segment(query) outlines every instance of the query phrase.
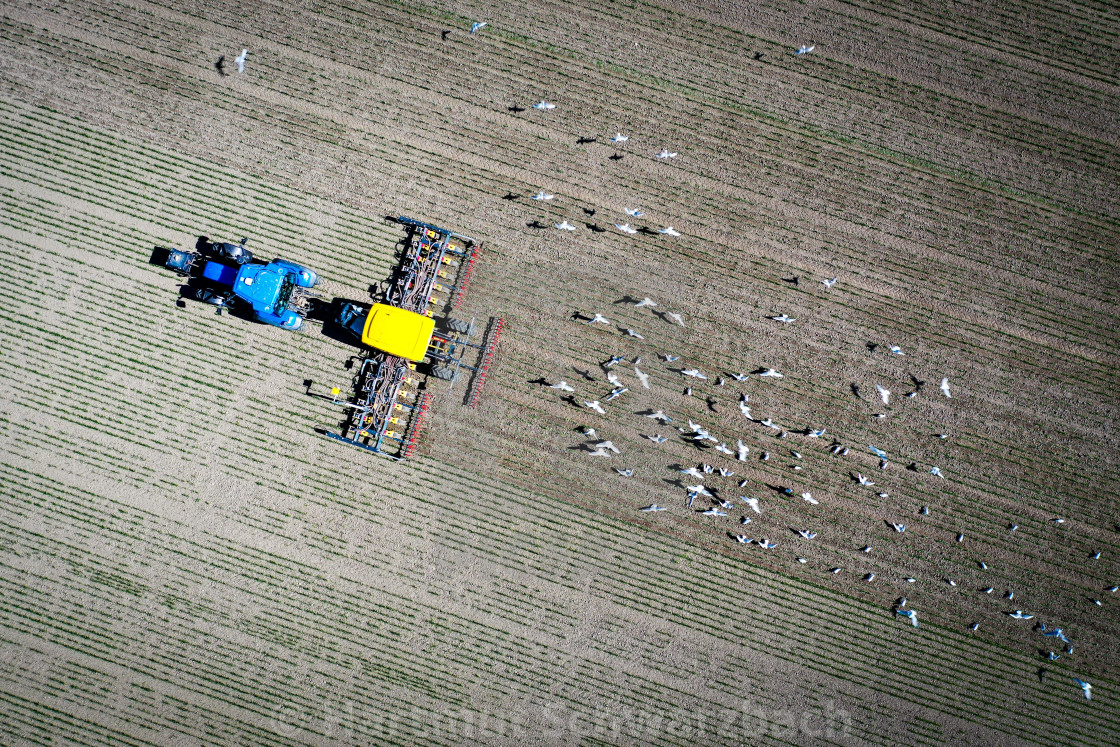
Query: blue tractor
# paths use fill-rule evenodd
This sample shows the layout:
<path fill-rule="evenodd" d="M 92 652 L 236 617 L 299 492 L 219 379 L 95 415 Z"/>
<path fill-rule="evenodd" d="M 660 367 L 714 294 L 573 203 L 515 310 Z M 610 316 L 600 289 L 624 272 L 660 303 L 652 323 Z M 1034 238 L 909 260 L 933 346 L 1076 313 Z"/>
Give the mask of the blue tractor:
<path fill-rule="evenodd" d="M 183 294 L 201 302 L 216 306 L 219 312 L 227 307 L 232 312 L 263 323 L 291 330 L 301 329 L 315 295 L 308 292 L 318 284 L 318 276 L 314 271 L 287 260 L 275 259 L 267 263 L 254 260 L 252 254 L 244 246 L 246 238 L 239 244 L 223 242 L 209 242 L 203 238 L 199 241 L 195 253 L 171 248 L 163 265 L 188 278 Z"/>

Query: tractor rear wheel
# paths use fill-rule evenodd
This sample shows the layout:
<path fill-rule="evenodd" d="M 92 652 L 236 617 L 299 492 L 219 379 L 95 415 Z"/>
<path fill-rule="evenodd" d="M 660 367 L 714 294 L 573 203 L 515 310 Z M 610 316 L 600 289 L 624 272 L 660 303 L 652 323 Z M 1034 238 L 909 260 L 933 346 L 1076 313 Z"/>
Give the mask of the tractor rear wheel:
<path fill-rule="evenodd" d="M 448 366 L 438 365 L 431 368 L 431 375 L 439 379 L 454 382 L 458 373 L 455 368 Z"/>

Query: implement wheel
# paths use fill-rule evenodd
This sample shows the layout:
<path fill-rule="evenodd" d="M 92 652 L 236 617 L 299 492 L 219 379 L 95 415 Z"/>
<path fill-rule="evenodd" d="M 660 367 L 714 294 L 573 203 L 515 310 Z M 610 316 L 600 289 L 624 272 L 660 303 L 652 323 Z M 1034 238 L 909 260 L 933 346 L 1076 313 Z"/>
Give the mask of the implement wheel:
<path fill-rule="evenodd" d="M 457 319 L 449 318 L 446 323 L 448 328 L 455 332 L 467 335 L 473 334 L 473 325 L 469 322 Z"/>
<path fill-rule="evenodd" d="M 455 381 L 457 376 L 457 372 L 455 368 L 448 366 L 438 365 L 431 368 L 431 375 L 439 379 L 449 381 Z"/>

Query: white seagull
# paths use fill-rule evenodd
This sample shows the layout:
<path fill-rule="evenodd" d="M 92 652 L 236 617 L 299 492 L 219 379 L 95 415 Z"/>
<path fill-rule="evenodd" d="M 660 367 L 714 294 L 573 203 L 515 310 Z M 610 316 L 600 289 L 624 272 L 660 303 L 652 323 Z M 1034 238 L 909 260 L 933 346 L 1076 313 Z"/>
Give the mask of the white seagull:
<path fill-rule="evenodd" d="M 646 297 L 641 300 L 635 303 L 635 307 L 655 307 L 658 305 L 651 299 Z"/>
<path fill-rule="evenodd" d="M 782 374 L 771 368 L 769 368 L 759 374 L 760 377 L 768 377 L 781 378 L 784 376 Z"/>
<path fill-rule="evenodd" d="M 797 55 L 802 55 L 810 53 L 815 50 L 815 45 L 810 46 L 806 45 L 803 45 L 793 53 Z"/>
<path fill-rule="evenodd" d="M 644 213 L 638 209 L 625 209 L 625 212 L 629 215 L 633 217 L 644 217 Z"/>
<path fill-rule="evenodd" d="M 604 317 L 599 313 L 595 313 L 593 317 L 589 320 L 584 323 L 586 324 L 597 323 L 610 324 L 609 320 Z"/>
<path fill-rule="evenodd" d="M 741 440 L 737 440 L 737 445 L 738 449 L 737 456 L 738 461 L 746 461 L 747 455 L 749 451 L 749 447 L 744 444 Z"/>
<path fill-rule="evenodd" d="M 667 509 L 656 504 L 652 504 L 639 510 L 645 512 L 655 512 L 667 510 Z"/>
<path fill-rule="evenodd" d="M 574 388 L 569 385 L 564 381 L 562 379 L 558 384 L 552 385 L 551 384 L 549 388 L 557 389 L 566 392 L 575 392 Z"/>
<path fill-rule="evenodd" d="M 595 448 L 606 449 L 612 451 L 617 454 L 620 454 L 620 450 L 614 445 L 612 441 L 608 440 L 595 444 Z"/>
<path fill-rule="evenodd" d="M 897 532 L 901 533 L 906 531 L 906 524 L 895 523 L 891 523 L 892 528 Z"/>
<path fill-rule="evenodd" d="M 807 530 L 797 530 L 799 535 L 806 539 L 811 540 L 818 536 L 818 533 Z"/>
<path fill-rule="evenodd" d="M 838 278 L 833 278 L 829 279 L 821 280 L 822 286 L 823 284 L 827 289 L 831 289 L 835 284 L 838 280 Z"/>
<path fill-rule="evenodd" d="M 771 542 L 765 538 L 756 543 L 763 549 L 771 549 L 777 546 L 777 543 Z"/>
<path fill-rule="evenodd" d="M 620 231 L 629 234 L 636 234 L 638 231 L 627 224 L 614 224 L 614 227 Z"/>
<path fill-rule="evenodd" d="M 896 345 L 892 345 L 888 347 L 890 351 L 893 354 L 901 356 L 905 356 L 905 354 L 902 350 L 900 346 Z"/>
<path fill-rule="evenodd" d="M 819 501 L 812 496 L 810 492 L 804 492 L 800 495 L 804 501 L 812 505 L 819 505 Z"/>
<path fill-rule="evenodd" d="M 895 610 L 896 615 L 900 615 L 908 618 L 914 627 L 918 629 L 919 625 L 917 617 L 917 613 L 913 610 Z"/>
<path fill-rule="evenodd" d="M 488 25 L 488 22 L 474 22 L 471 27 L 470 34 L 474 34 L 479 31 L 483 28 Z"/>
<path fill-rule="evenodd" d="M 556 108 L 556 105 L 543 100 L 538 103 L 533 105 L 533 109 L 544 110 L 550 110 Z"/>
<path fill-rule="evenodd" d="M 545 201 L 552 200 L 555 196 L 547 193 L 542 190 L 535 195 L 530 198 L 538 201 Z"/>
<path fill-rule="evenodd" d="M 1021 620 L 1028 620 L 1033 618 L 1033 615 L 1027 614 L 1020 610 L 1015 610 L 1014 612 L 1006 613 L 1009 617 L 1014 619 Z"/>
<path fill-rule="evenodd" d="M 670 418 L 661 411 L 660 410 L 655 412 L 647 414 L 645 416 L 652 419 L 658 420 L 662 422 L 672 422 Z"/>
<path fill-rule="evenodd" d="M 758 498 L 740 496 L 741 500 L 742 500 L 756 513 L 761 514 Z"/>
<path fill-rule="evenodd" d="M 679 372 L 685 376 L 696 378 L 703 380 L 707 380 L 707 377 L 697 369 L 683 369 Z"/>
<path fill-rule="evenodd" d="M 945 377 L 941 380 L 940 388 L 946 398 L 951 398 L 948 379 L 949 378 Z"/>
<path fill-rule="evenodd" d="M 554 224 L 554 227 L 560 230 L 571 231 L 577 230 L 577 227 L 565 220 L 560 223 Z"/>
<path fill-rule="evenodd" d="M 644 388 L 649 389 L 650 385 L 649 381 L 650 379 L 649 375 L 643 372 L 639 369 L 636 366 L 634 370 L 636 376 L 639 380 L 641 384 Z"/>
<path fill-rule="evenodd" d="M 645 339 L 642 335 L 627 327 L 624 331 L 626 335 L 638 339 Z"/>
<path fill-rule="evenodd" d="M 786 313 L 776 316 L 771 316 L 767 318 L 784 323 L 789 323 L 797 320 L 794 318 L 790 317 Z"/>
<path fill-rule="evenodd" d="M 633 474 L 633 468 L 627 469 L 620 469 L 616 467 L 615 470 L 620 476 L 627 477 L 631 477 Z"/>
<path fill-rule="evenodd" d="M 885 405 L 889 405 L 889 400 L 891 392 L 887 389 L 876 383 L 876 388 L 882 400 Z"/>
<path fill-rule="evenodd" d="M 1088 682 L 1079 679 L 1073 676 L 1073 681 L 1081 688 L 1085 696 L 1086 700 L 1091 700 L 1091 691 L 1092 685 Z"/>
<path fill-rule="evenodd" d="M 665 442 L 667 438 L 660 434 L 657 434 L 653 436 L 647 436 L 645 437 L 654 442 L 659 444 Z"/>
<path fill-rule="evenodd" d="M 715 507 L 713 507 L 701 512 L 702 515 L 711 516 L 716 516 L 725 517 L 728 515 L 726 512 L 722 511 Z"/>
<path fill-rule="evenodd" d="M 744 535 L 734 535 L 735 540 L 739 543 L 748 544 L 752 543 L 754 540 Z"/>
<path fill-rule="evenodd" d="M 600 414 L 605 415 L 605 411 L 600 405 L 599 401 L 593 401 L 589 402 L 585 401 L 584 403 L 587 407 Z"/>
<path fill-rule="evenodd" d="M 679 231 L 675 230 L 672 226 L 667 226 L 659 230 L 658 233 L 670 236 L 678 237 L 681 235 Z"/>
<path fill-rule="evenodd" d="M 677 153 L 668 151 L 667 149 L 663 149 L 662 151 L 656 154 L 656 157 L 662 159 L 675 158 L 677 155 Z"/>
<path fill-rule="evenodd" d="M 615 143 L 620 143 L 628 141 L 629 137 L 621 134 L 622 133 L 617 133 L 614 137 L 610 138 L 610 142 Z"/>

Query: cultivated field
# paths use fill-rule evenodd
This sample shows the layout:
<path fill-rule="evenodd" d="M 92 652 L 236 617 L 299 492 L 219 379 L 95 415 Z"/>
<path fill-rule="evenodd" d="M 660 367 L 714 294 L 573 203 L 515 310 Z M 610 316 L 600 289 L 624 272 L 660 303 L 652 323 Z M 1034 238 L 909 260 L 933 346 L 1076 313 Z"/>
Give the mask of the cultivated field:
<path fill-rule="evenodd" d="M 1116 743 L 1120 733 L 1120 559 L 1119 301 L 1120 297 L 1120 13 L 1112 5 L 792 3 L 279 3 L 15 0 L 0 11 L 0 492 L 0 739 L 3 743 L 368 744 Z M 310 328 L 296 335 L 177 302 L 177 278 L 148 262 L 153 247 L 246 236 L 259 257 L 283 256 L 319 270 L 331 292 L 358 299 L 389 274 L 401 231 L 383 216 L 410 215 L 486 241 L 463 309 L 506 319 L 501 351 L 476 410 L 441 383 L 417 459 L 397 464 L 323 438 L 343 416 L 326 393 L 348 385 L 350 349 Z M 686 508 L 683 468 L 703 461 L 737 473 L 705 480 L 722 498 L 759 497 L 761 516 L 740 505 L 723 518 Z M 652 388 L 642 389 L 628 363 L 614 368 L 630 390 L 597 414 L 578 404 L 610 393 L 602 361 L 640 356 Z M 751 450 L 746 462 L 691 444 L 674 428 L 691 420 Z M 589 456 L 581 425 L 620 448 L 611 459 Z M 744 418 L 739 396 L 788 435 Z M 893 612 L 901 596 L 921 619 L 917 630 Z M 778 542 L 769 550 L 732 541 L 737 532 Z M 1034 628 L 1062 626 L 1073 652 Z M 783 379 L 729 376 L 773 366 Z M 576 386 L 573 402 L 539 381 Z M 627 236 L 612 226 L 627 221 L 652 231 Z M 671 415 L 669 426 L 640 416 L 651 409 Z M 684 379 L 680 367 L 704 370 L 708 381 Z M 869 443 L 891 454 L 882 471 Z M 244 75 L 230 61 L 249 48 Z M 1088 702 L 1072 677 L 1093 683 Z"/>

